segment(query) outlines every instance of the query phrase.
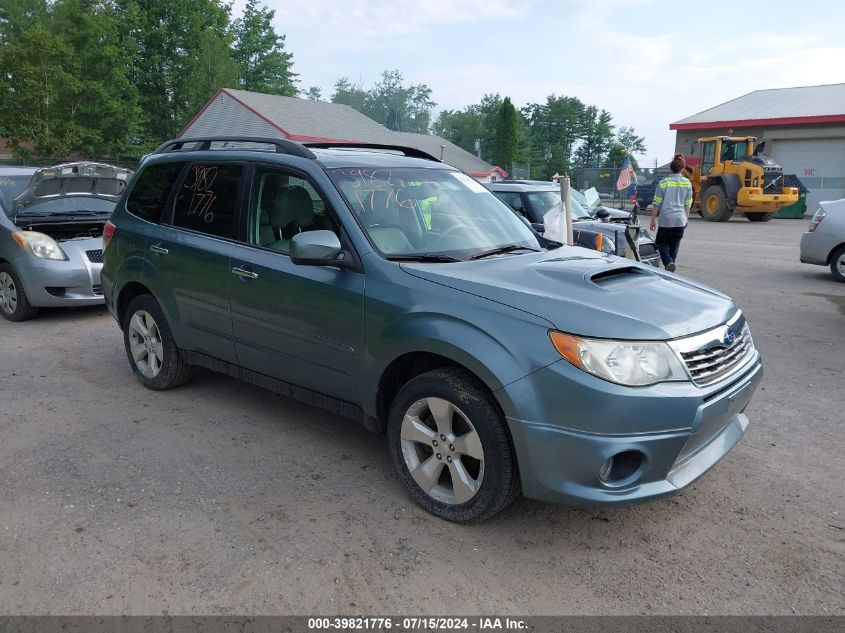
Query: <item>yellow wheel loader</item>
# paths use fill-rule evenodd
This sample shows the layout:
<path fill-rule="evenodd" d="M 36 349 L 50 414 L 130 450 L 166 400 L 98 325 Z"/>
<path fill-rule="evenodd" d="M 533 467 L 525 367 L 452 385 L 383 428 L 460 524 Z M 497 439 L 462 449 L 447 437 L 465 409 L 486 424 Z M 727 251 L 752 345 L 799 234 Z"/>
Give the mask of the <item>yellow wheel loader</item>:
<path fill-rule="evenodd" d="M 761 154 L 766 142 L 761 143 L 755 148 L 756 137 L 740 137 L 721 136 L 697 139 L 698 147 L 693 157 L 687 159 L 687 166 L 683 173 L 691 180 L 694 193 L 694 205 L 705 220 L 715 222 L 728 221 L 735 211 L 743 213 L 748 220 L 754 222 L 768 222 L 776 211 L 797 201 L 799 193 L 797 188 L 784 186 L 783 169 L 770 158 Z"/>

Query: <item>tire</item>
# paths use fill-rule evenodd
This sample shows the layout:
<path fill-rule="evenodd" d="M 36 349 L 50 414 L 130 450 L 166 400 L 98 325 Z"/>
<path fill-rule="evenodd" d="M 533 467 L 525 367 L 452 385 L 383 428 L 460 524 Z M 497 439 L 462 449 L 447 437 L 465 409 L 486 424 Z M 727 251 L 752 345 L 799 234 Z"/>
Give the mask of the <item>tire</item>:
<path fill-rule="evenodd" d="M 34 319 L 38 312 L 38 308 L 31 305 L 18 275 L 10 265 L 3 263 L 0 267 L 0 314 L 9 321 L 18 322 Z"/>
<path fill-rule="evenodd" d="M 416 501 L 430 513 L 448 521 L 463 523 L 481 521 L 493 516 L 509 505 L 520 493 L 520 483 L 516 461 L 503 417 L 489 392 L 472 376 L 459 368 L 444 368 L 421 374 L 404 385 L 392 403 L 388 419 L 388 445 L 392 461 L 398 475 Z"/>
<path fill-rule="evenodd" d="M 831 255 L 830 264 L 831 272 L 836 280 L 840 282 L 845 282 L 845 245 L 838 247 Z"/>
<path fill-rule="evenodd" d="M 754 212 L 750 213 L 746 213 L 745 216 L 749 221 L 754 222 L 769 222 L 774 216 L 774 212 Z"/>
<path fill-rule="evenodd" d="M 723 188 L 719 185 L 710 185 L 702 194 L 700 206 L 700 213 L 704 220 L 712 222 L 724 222 L 729 220 L 733 214 L 734 209 L 727 199 Z"/>
<path fill-rule="evenodd" d="M 128 359 L 135 375 L 144 386 L 153 390 L 164 390 L 180 386 L 190 379 L 192 372 L 192 366 L 184 362 L 176 345 L 163 312 L 155 298 L 148 294 L 139 296 L 132 300 L 126 310 L 123 322 L 124 343 Z"/>

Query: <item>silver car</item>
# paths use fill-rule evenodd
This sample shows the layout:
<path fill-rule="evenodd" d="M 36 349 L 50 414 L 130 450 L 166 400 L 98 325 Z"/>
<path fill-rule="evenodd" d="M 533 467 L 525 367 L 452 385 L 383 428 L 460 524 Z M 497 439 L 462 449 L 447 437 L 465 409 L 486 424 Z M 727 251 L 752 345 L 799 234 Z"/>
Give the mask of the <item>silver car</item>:
<path fill-rule="evenodd" d="M 800 245 L 800 262 L 805 263 L 826 266 L 830 266 L 834 278 L 841 282 L 845 282 L 845 198 L 834 201 L 822 201 L 819 208 L 813 217 L 807 230 L 802 235 Z"/>
<path fill-rule="evenodd" d="M 132 172 L 126 169 L 93 162 L 74 162 L 41 169 L 33 167 L 0 167 L 0 314 L 10 321 L 22 321 L 36 317 L 39 307 L 83 306 L 104 303 L 99 275 L 102 267 L 103 235 L 104 227 Z"/>

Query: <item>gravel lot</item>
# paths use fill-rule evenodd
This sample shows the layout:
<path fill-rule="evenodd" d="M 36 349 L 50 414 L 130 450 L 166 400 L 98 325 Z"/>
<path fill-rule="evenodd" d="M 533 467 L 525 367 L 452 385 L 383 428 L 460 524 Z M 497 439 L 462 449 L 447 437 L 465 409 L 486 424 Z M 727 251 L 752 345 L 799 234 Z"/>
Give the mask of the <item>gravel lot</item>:
<path fill-rule="evenodd" d="M 202 372 L 187 387 L 164 393 L 147 392 L 131 375 L 117 326 L 103 308 L 44 312 L 36 321 L 22 324 L 0 323 L 0 375 L 4 389 L 0 420 L 0 614 L 476 613 L 551 614 L 845 614 L 845 462 L 842 458 L 845 356 L 845 285 L 833 281 L 828 270 L 798 263 L 798 239 L 807 222 L 782 220 L 760 225 L 739 218 L 723 225 L 693 220 L 682 246 L 678 272 L 704 280 L 741 301 L 768 372 L 748 411 L 752 423 L 743 441 L 715 469 L 684 492 L 668 500 L 608 511 L 585 511 L 522 500 L 485 525 L 457 526 L 429 516 L 412 502 L 391 471 L 384 438 L 322 412 L 215 374 Z"/>

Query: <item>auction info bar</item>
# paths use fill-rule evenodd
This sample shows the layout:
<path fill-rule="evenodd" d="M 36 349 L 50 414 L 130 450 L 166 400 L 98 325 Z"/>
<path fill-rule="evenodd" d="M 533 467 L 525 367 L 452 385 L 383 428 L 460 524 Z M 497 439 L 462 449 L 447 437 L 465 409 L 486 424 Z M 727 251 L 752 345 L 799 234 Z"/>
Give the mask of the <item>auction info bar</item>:
<path fill-rule="evenodd" d="M 336 631 L 388 631 L 401 633 L 419 631 L 435 632 L 450 631 L 504 631 L 550 633 L 841 633 L 845 630 L 845 616 L 545 616 L 533 617 L 511 616 L 340 616 L 317 616 L 0 616 L 0 633 L 304 633 Z"/>

